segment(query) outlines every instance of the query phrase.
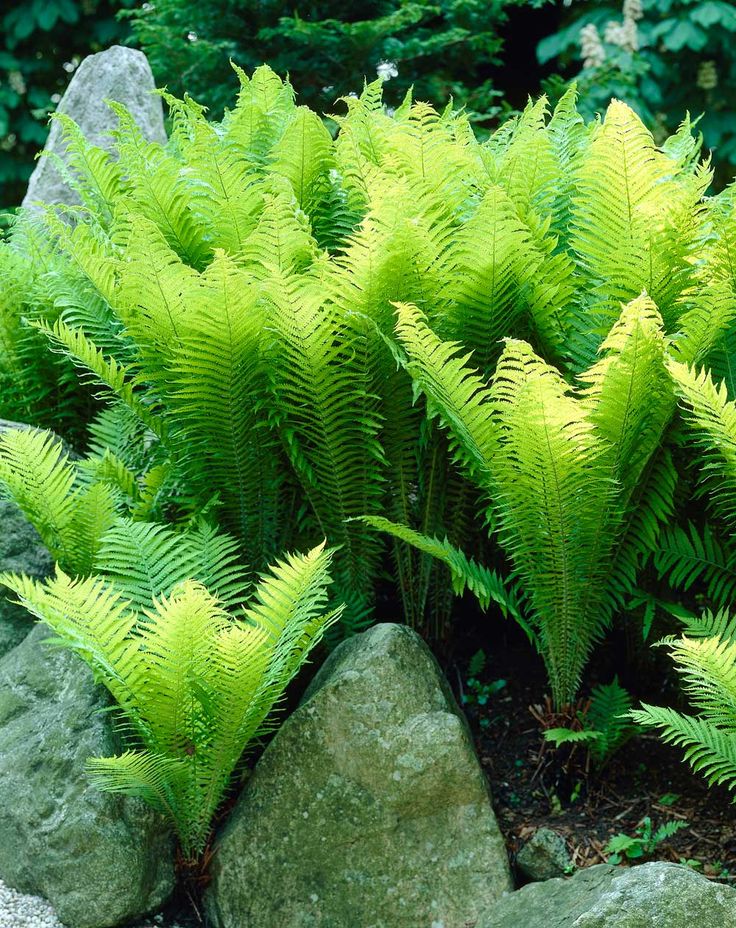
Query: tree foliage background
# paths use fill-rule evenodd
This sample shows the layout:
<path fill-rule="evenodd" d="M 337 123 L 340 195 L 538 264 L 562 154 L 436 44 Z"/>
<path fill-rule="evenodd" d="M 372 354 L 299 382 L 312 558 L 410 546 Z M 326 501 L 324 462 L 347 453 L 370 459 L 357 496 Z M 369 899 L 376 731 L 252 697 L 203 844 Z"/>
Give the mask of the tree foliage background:
<path fill-rule="evenodd" d="M 495 127 L 497 116 L 544 88 L 554 102 L 573 79 L 578 82 L 584 115 L 602 111 L 614 95 L 631 104 L 659 139 L 668 136 L 688 111 L 694 119 L 704 114 L 699 124 L 707 148 L 713 149 L 719 187 L 736 174 L 736 6 L 731 0 L 381 0 L 205 0 L 154 0 L 13 0 L 0 16 L 0 205 L 19 203 L 36 154 L 46 138 L 46 122 L 81 57 L 115 43 L 139 45 L 148 53 L 158 84 L 181 96 L 186 91 L 208 107 L 211 116 L 219 118 L 236 85 L 230 58 L 249 72 L 265 61 L 281 74 L 289 74 L 302 102 L 323 113 L 334 111 L 338 97 L 360 91 L 364 80 L 381 74 L 390 81 L 385 98 L 396 106 L 411 85 L 416 97 L 442 106 L 448 99 L 467 108 L 480 131 Z"/>

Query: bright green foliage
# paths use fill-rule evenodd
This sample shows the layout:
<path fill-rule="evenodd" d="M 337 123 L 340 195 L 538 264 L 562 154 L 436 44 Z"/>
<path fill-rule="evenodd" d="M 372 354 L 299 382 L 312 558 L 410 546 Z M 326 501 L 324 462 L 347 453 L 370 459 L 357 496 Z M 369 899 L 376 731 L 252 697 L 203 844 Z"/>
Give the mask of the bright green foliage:
<path fill-rule="evenodd" d="M 71 463 L 58 438 L 47 432 L 19 429 L 0 434 L 0 490 L 15 501 L 36 529 L 55 560 L 66 570 L 82 575 L 90 573 L 97 556 L 103 535 L 113 526 L 128 488 L 128 474 L 109 452 L 104 458 L 90 459 L 79 465 Z"/>
<path fill-rule="evenodd" d="M 681 362 L 728 361 L 735 306 L 728 255 L 734 230 L 728 196 L 705 201 L 709 170 L 697 164 L 698 146 L 686 124 L 661 150 L 627 106 L 614 101 L 603 120 L 585 126 L 570 91 L 551 114 L 541 99 L 483 143 L 474 138 L 466 116 L 406 100 L 391 114 L 383 107 L 380 81 L 346 100 L 334 140 L 315 113 L 295 105 L 291 86 L 264 66 L 250 77 L 238 70 L 241 92 L 221 124 L 209 123 L 197 102 L 168 97 L 173 129 L 168 147 L 146 143 L 121 106 L 116 158 L 88 147 L 70 120 L 62 120 L 83 205 L 72 226 L 51 211 L 43 221 L 50 268 L 37 276 L 44 298 L 10 303 L 9 322 L 25 338 L 45 334 L 62 362 L 75 364 L 103 407 L 90 428 L 93 453 L 109 448 L 137 476 L 141 494 L 131 517 L 186 521 L 203 513 L 240 539 L 246 561 L 261 568 L 283 547 L 312 544 L 324 536 L 337 547 L 333 574 L 348 630 L 369 621 L 383 554 L 380 536 L 357 517 L 383 518 L 435 542 L 477 554 L 481 544 L 477 513 L 491 495 L 504 544 L 520 576 L 537 577 L 524 592 L 545 616 L 560 599 L 559 576 L 590 574 L 594 600 L 579 599 L 558 628 L 566 641 L 581 609 L 596 627 L 571 663 L 578 666 L 654 544 L 662 521 L 669 516 L 676 472 L 659 439 L 672 411 L 667 377 L 660 377 L 664 330 Z M 516 437 L 541 426 L 530 414 L 533 396 L 544 396 L 560 434 L 549 457 L 560 454 L 569 472 L 568 514 L 558 519 L 555 537 L 573 560 L 537 571 L 537 547 L 547 548 L 544 531 L 525 522 L 540 509 L 531 459 L 525 492 L 502 489 L 513 477 L 492 477 L 486 458 L 513 465 Z M 427 549 L 395 540 L 392 558 L 407 621 L 440 636 L 448 619 L 452 590 Z M 394 340 L 394 305 L 414 304 L 427 318 L 420 328 L 435 368 L 446 367 L 450 380 L 427 386 L 418 402 Z M 455 352 L 471 352 L 479 386 L 494 374 L 504 339 L 511 337 L 494 394 L 507 421 L 502 442 Z M 601 531 L 573 517 L 578 483 L 609 506 L 600 508 Z M 34 268 L 30 219 L 20 219 L 6 248 Z M 0 368 L 11 372 L 21 364 L 13 344 L 0 351 Z M 446 434 L 425 417 L 426 406 L 451 426 Z M 466 568 L 453 554 L 455 583 Z M 633 304 L 619 323 L 621 304 Z"/>
<path fill-rule="evenodd" d="M 651 856 L 662 843 L 672 837 L 679 831 L 689 826 L 687 822 L 675 820 L 664 823 L 655 829 L 650 816 L 646 816 L 637 827 L 633 836 L 621 833 L 612 837 L 605 848 L 608 862 L 615 865 L 620 863 L 625 858 L 629 860 L 637 860 Z"/>
<path fill-rule="evenodd" d="M 454 453 L 492 503 L 500 541 L 511 557 L 518 586 L 529 608 L 537 645 L 546 663 L 556 705 L 560 708 L 574 699 L 589 652 L 625 594 L 632 589 L 639 563 L 651 544 L 663 513 L 654 506 L 643 517 L 637 498 L 646 466 L 657 449 L 674 405 L 665 360 L 661 320 L 652 302 L 644 296 L 626 306 L 602 347 L 602 358 L 580 377 L 580 385 L 574 391 L 554 368 L 543 362 L 525 342 L 508 340 L 490 386 L 469 366 L 456 345 L 437 339 L 416 307 L 399 305 L 397 332 L 407 356 L 406 367 L 428 399 L 429 415 L 437 415 L 450 433 Z"/>
<path fill-rule="evenodd" d="M 631 716 L 641 725 L 658 729 L 664 741 L 684 749 L 685 758 L 697 773 L 701 773 L 710 785 L 721 784 L 732 790 L 736 788 L 736 623 L 726 610 L 717 613 L 707 612 L 702 616 L 684 619 L 685 637 L 665 639 L 662 643 L 668 646 L 681 677 L 683 687 L 697 714 L 687 715 L 670 708 L 662 708 L 644 704 L 641 709 L 632 711 Z"/>
<path fill-rule="evenodd" d="M 130 747 L 118 756 L 89 759 L 88 772 L 93 782 L 103 790 L 140 797 L 169 818 L 178 834 L 185 857 L 191 859 L 205 850 L 214 817 L 247 745 L 269 728 L 271 712 L 325 629 L 338 616 L 326 609 L 331 552 L 321 546 L 302 556 L 292 555 L 277 563 L 260 582 L 246 608 L 230 608 L 201 583 L 189 579 L 149 600 L 130 601 L 118 585 L 97 577 L 74 580 L 59 570 L 55 578 L 43 584 L 20 575 L 1 578 L 35 616 L 49 625 L 57 636 L 54 640 L 80 655 L 110 692 L 121 710 Z M 178 558 L 178 550 L 161 554 L 162 563 Z M 129 554 L 118 548 L 118 562 Z M 130 566 L 137 564 L 131 550 Z"/>

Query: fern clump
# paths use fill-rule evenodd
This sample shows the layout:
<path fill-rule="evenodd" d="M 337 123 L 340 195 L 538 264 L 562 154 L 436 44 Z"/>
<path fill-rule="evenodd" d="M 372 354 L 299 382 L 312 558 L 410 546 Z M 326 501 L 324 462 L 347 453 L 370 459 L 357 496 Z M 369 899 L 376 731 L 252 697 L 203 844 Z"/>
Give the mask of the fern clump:
<path fill-rule="evenodd" d="M 427 398 L 428 409 L 449 431 L 453 453 L 490 502 L 492 525 L 513 563 L 513 580 L 528 609 L 532 636 L 546 663 L 557 708 L 573 702 L 587 658 L 625 596 L 634 586 L 638 567 L 656 535 L 662 515 L 655 501 L 646 500 L 645 470 L 658 448 L 675 403 L 667 370 L 661 317 L 651 300 L 643 296 L 625 307 L 602 347 L 602 357 L 571 387 L 557 370 L 539 358 L 528 343 L 508 339 L 490 385 L 471 365 L 459 345 L 439 340 L 416 307 L 399 305 L 397 333 L 406 353 L 405 366 Z"/>
<path fill-rule="evenodd" d="M 54 630 L 56 643 L 71 649 L 89 664 L 99 681 L 107 687 L 120 710 L 127 749 L 115 757 L 90 759 L 87 766 L 92 781 L 103 790 L 141 797 L 172 822 L 187 860 L 202 853 L 210 835 L 212 821 L 248 744 L 270 727 L 272 712 L 289 682 L 337 614 L 327 609 L 328 572 L 333 553 L 321 546 L 303 556 L 291 555 L 278 562 L 257 586 L 246 607 L 235 607 L 193 579 L 176 584 L 171 591 L 144 601 L 129 598 L 116 582 L 99 576 L 75 580 L 59 570 L 54 578 L 43 583 L 21 576 L 3 576 L 2 581 L 31 612 Z"/>
<path fill-rule="evenodd" d="M 503 545 L 519 577 L 529 571 L 527 601 L 535 615 L 547 614 L 570 576 L 591 570 L 589 588 L 596 591 L 606 550 L 618 563 L 597 619 L 585 619 L 577 657 L 551 658 L 569 667 L 583 660 L 655 539 L 676 480 L 667 450 L 654 452 L 673 409 L 657 360 L 665 338 L 679 364 L 728 363 L 733 315 L 733 273 L 728 259 L 735 228 L 729 196 L 705 198 L 710 176 L 688 122 L 660 147 L 627 105 L 614 100 L 602 120 L 585 124 L 570 90 L 552 111 L 539 99 L 483 142 L 475 138 L 466 115 L 407 99 L 390 114 L 383 105 L 380 81 L 342 102 L 334 138 L 316 113 L 297 105 L 291 85 L 263 66 L 249 76 L 237 68 L 240 94 L 219 124 L 209 122 L 197 101 L 167 96 L 173 131 L 166 147 L 145 141 L 124 107 L 112 103 L 119 120 L 113 156 L 91 146 L 68 117 L 59 116 L 68 147 L 71 178 L 84 206 L 19 220 L 2 252 L 39 282 L 22 301 L 15 285 L 7 303 L 11 329 L 38 344 L 42 336 L 63 373 L 78 369 L 86 409 L 101 405 L 90 426 L 92 452 L 110 451 L 139 477 L 143 497 L 136 517 L 181 521 L 204 514 L 240 540 L 246 561 L 261 569 L 281 550 L 327 539 L 335 547 L 334 594 L 348 605 L 342 621 L 347 632 L 369 623 L 384 556 L 382 538 L 360 517 L 389 520 L 434 541 L 478 553 L 486 542 L 475 516 L 490 495 Z M 394 331 L 394 303 L 417 307 L 427 332 L 443 345 L 457 345 L 484 383 L 493 378 L 508 339 L 494 401 L 506 424 L 493 432 L 509 474 L 488 474 L 475 453 L 458 453 L 452 426 L 445 434 L 429 415 L 439 403 L 404 364 Z M 555 507 L 555 493 L 529 475 L 515 499 L 509 486 L 517 452 L 536 429 L 530 395 L 543 395 L 559 435 L 549 457 L 560 454 L 570 470 L 568 507 L 582 484 L 589 499 L 599 493 L 608 516 L 598 527 L 567 515 L 555 529 L 556 546 L 568 559 L 548 564 L 548 587 L 531 565 L 547 541 L 533 514 Z M 407 621 L 440 635 L 445 629 L 458 570 L 434 567 L 431 552 L 394 540 L 393 566 Z M 621 305 L 641 317 L 644 355 L 628 335 L 628 360 L 605 361 L 619 351 Z M 572 641 L 573 615 L 597 613 L 598 592 L 589 603 L 577 590 L 562 640 Z M 21 357 L 13 339 L 0 345 L 0 367 L 9 383 Z M 35 260 L 32 221 L 43 228 L 43 263 Z M 558 685 L 570 695 L 579 671 L 564 670 Z M 585 564 L 575 549 L 591 544 L 602 560 Z M 556 635 L 554 623 L 530 619 L 543 638 Z M 636 392 L 627 400 L 627 364 L 636 372 Z M 529 373 L 526 385 L 511 388 L 516 370 Z M 656 307 L 659 336 L 651 340 L 651 306 Z M 630 421 L 620 410 L 629 402 L 639 410 Z M 492 566 L 499 577 L 505 566 L 500 554 Z M 651 410 L 641 412 L 651 386 Z"/>

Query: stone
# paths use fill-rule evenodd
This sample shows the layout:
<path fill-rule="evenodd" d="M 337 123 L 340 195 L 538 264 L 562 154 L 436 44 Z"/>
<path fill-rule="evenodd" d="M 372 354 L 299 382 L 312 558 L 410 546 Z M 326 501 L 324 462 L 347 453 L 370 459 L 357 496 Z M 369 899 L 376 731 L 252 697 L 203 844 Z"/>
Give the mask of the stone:
<path fill-rule="evenodd" d="M 38 624 L 22 643 L 0 660 L 0 879 L 18 892 L 45 897 L 68 928 L 110 928 L 141 916 L 163 905 L 174 887 L 174 844 L 171 832 L 159 816 L 139 800 L 98 791 L 88 781 L 83 767 L 88 757 L 116 754 L 120 749 L 110 716 L 106 691 L 94 683 L 91 672 L 77 655 L 44 643 L 50 630 Z"/>
<path fill-rule="evenodd" d="M 40 579 L 50 574 L 53 568 L 52 559 L 36 531 L 25 518 L 15 504 L 8 500 L 0 500 L 0 572 L 12 572 L 25 573 L 33 577 Z M 30 633 L 34 626 L 33 619 L 24 608 L 12 601 L 12 594 L 8 595 L 4 589 L 0 589 L 0 657 L 19 644 Z"/>
<path fill-rule="evenodd" d="M 519 851 L 516 857 L 516 864 L 523 875 L 530 881 L 542 881 L 562 876 L 569 872 L 573 865 L 565 840 L 562 836 L 548 828 L 539 828 Z"/>
<path fill-rule="evenodd" d="M 530 884 L 504 898 L 478 922 L 477 928 L 609 928 L 690 928 L 694 925 L 723 928 L 736 925 L 736 889 L 713 882 L 685 866 L 660 861 L 627 868 L 600 865 L 579 871 L 570 879 L 556 879 Z"/>
<path fill-rule="evenodd" d="M 68 115 L 77 123 L 90 143 L 108 151 L 113 148 L 110 133 L 117 125 L 117 117 L 104 101 L 111 100 L 124 104 L 129 110 L 147 141 L 166 143 L 161 97 L 154 93 L 155 83 L 147 58 L 141 51 L 120 46 L 113 46 L 107 50 L 86 57 L 77 69 L 58 106 L 58 112 Z M 67 184 L 51 158 L 41 157 L 30 179 L 23 207 L 38 208 L 38 203 L 76 205 L 80 202 L 76 194 Z M 63 157 L 65 152 L 60 124 L 54 121 L 44 150 Z"/>
<path fill-rule="evenodd" d="M 206 907 L 214 926 L 225 928 L 465 928 L 512 886 L 504 843 L 493 814 L 487 784 L 475 754 L 466 723 L 433 656 L 417 634 L 402 625 L 382 624 L 341 644 L 327 660 L 300 704 L 267 748 L 216 843 Z"/>

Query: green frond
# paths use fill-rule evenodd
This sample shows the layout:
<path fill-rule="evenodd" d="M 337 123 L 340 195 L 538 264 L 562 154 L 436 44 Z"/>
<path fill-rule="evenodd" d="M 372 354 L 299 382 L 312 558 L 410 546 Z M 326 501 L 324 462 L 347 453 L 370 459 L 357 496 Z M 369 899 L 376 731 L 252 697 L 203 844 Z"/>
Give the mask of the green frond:
<path fill-rule="evenodd" d="M 593 732 L 599 733 L 599 737 L 592 747 L 592 754 L 601 764 L 605 762 L 634 735 L 637 729 L 631 722 L 630 715 L 633 700 L 629 692 L 620 685 L 616 676 L 611 683 L 598 685 L 592 690 L 590 705 L 586 717 L 586 723 Z"/>
<path fill-rule="evenodd" d="M 379 439 L 380 421 L 378 397 L 372 393 L 372 334 L 364 332 L 356 321 L 344 318 L 331 306 L 323 304 L 321 291 L 307 283 L 291 287 L 284 281 L 281 297 L 274 300 L 272 320 L 276 340 L 270 356 L 275 399 L 281 433 L 291 462 L 316 515 L 321 531 L 331 544 L 340 546 L 334 573 L 339 598 L 347 602 L 345 621 L 355 629 L 363 622 L 372 602 L 372 583 L 380 549 L 373 534 L 361 523 L 347 521 L 350 517 L 380 512 L 385 485 L 385 461 Z"/>
<path fill-rule="evenodd" d="M 281 527 L 280 488 L 282 482 L 281 453 L 277 436 L 262 411 L 266 407 L 268 387 L 264 364 L 265 310 L 253 283 L 230 258 L 220 252 L 202 277 L 201 297 L 190 307 L 188 326 L 171 368 L 170 407 L 176 414 L 177 432 L 174 456 L 197 488 L 208 497 L 215 493 L 219 496 L 224 526 L 239 536 L 251 563 L 262 568 L 278 546 Z"/>
<path fill-rule="evenodd" d="M 600 347 L 601 359 L 579 377 L 586 388 L 584 392 L 590 411 L 590 417 L 600 435 L 609 443 L 613 460 L 613 472 L 627 495 L 634 491 L 648 462 L 661 443 L 663 431 L 673 414 L 675 402 L 670 379 L 665 366 L 665 346 L 662 319 L 654 303 L 645 293 L 621 308 L 621 314 Z"/>
<path fill-rule="evenodd" d="M 723 731 L 705 719 L 684 715 L 672 709 L 642 704 L 642 708 L 631 712 L 632 719 L 644 727 L 659 729 L 660 735 L 665 742 L 684 749 L 684 758 L 696 772 L 702 774 L 710 785 L 723 785 L 732 791 L 736 786 L 736 740 L 732 732 Z"/>
<path fill-rule="evenodd" d="M 682 678 L 682 685 L 690 700 L 713 724 L 732 730 L 736 736 L 736 643 L 731 640 L 723 640 L 719 638 L 694 638 L 685 637 L 667 642 L 677 669 Z"/>
<path fill-rule="evenodd" d="M 486 483 L 495 446 L 495 432 L 490 415 L 490 394 L 487 386 L 479 375 L 467 365 L 471 354 L 461 354 L 461 345 L 441 341 L 428 327 L 425 316 L 414 306 L 398 303 L 396 333 L 407 356 L 406 367 L 415 384 L 426 396 L 429 416 L 438 416 L 453 438 L 452 450 L 454 454 L 477 478 L 482 484 Z"/>
<path fill-rule="evenodd" d="M 112 357 L 106 357 L 100 349 L 81 331 L 72 329 L 60 319 L 52 326 L 39 323 L 38 328 L 57 346 L 89 377 L 91 382 L 101 387 L 106 394 L 118 398 L 159 438 L 164 437 L 164 424 L 151 406 L 143 402 L 137 390 L 138 380 L 135 373 L 118 362 Z"/>
<path fill-rule="evenodd" d="M 608 561 L 618 528 L 617 485 L 606 460 L 608 447 L 599 437 L 583 403 L 573 397 L 558 372 L 540 360 L 526 343 L 508 340 L 493 381 L 488 416 L 493 418 L 498 437 L 491 467 L 500 538 L 510 557 L 534 614 L 533 624 L 538 633 L 557 705 L 572 701 L 591 648 L 606 627 L 611 608 L 606 583 Z"/>
<path fill-rule="evenodd" d="M 725 539 L 719 539 L 709 524 L 705 523 L 701 531 L 690 521 L 685 527 L 675 526 L 665 529 L 654 552 L 653 563 L 660 579 L 666 578 L 671 586 L 686 592 L 703 585 L 710 601 L 719 606 L 730 605 L 736 592 L 736 552 Z"/>
<path fill-rule="evenodd" d="M 121 171 L 126 175 L 126 199 L 134 204 L 141 214 L 156 224 L 174 251 L 194 267 L 201 267 L 209 255 L 209 248 L 204 238 L 203 231 L 196 221 L 190 200 L 190 189 L 185 176 L 177 159 L 159 144 L 146 141 L 127 108 L 119 103 L 110 100 L 108 104 L 118 118 L 118 125 L 113 133 Z"/>
<path fill-rule="evenodd" d="M 729 644 L 736 644 L 736 617 L 732 617 L 730 611 L 724 608 L 715 613 L 709 610 L 699 615 L 684 616 L 680 620 L 684 627 L 686 635 L 691 638 L 700 639 L 718 639 Z"/>
<path fill-rule="evenodd" d="M 88 759 L 85 768 L 90 783 L 102 791 L 140 798 L 160 813 L 176 817 L 176 805 L 175 794 L 185 782 L 186 764 L 180 759 L 157 755 L 147 751 L 128 750 L 114 757 Z"/>
<path fill-rule="evenodd" d="M 729 401 L 725 384 L 716 385 L 709 371 L 705 369 L 700 371 L 679 362 L 671 361 L 668 366 L 678 396 L 683 404 L 685 418 L 691 430 L 691 441 L 702 451 L 701 478 L 717 509 L 719 517 L 731 523 L 736 517 L 736 401 Z"/>
<path fill-rule="evenodd" d="M 107 219 L 111 219 L 114 205 L 124 189 L 124 181 L 120 167 L 108 152 L 88 143 L 77 124 L 67 114 L 55 113 L 51 116 L 61 126 L 63 143 L 65 147 L 65 158 L 70 168 L 75 188 L 81 196 L 83 203 L 90 208 L 98 208 Z"/>
<path fill-rule="evenodd" d="M 160 596 L 168 596 L 176 586 L 190 579 L 202 583 L 228 607 L 235 607 L 244 601 L 249 583 L 240 561 L 240 546 L 237 540 L 204 524 L 195 529 L 184 532 L 165 526 L 119 518 L 103 537 L 95 562 L 96 571 L 108 580 L 110 585 L 140 610 Z"/>
<path fill-rule="evenodd" d="M 422 534 L 405 525 L 398 524 L 382 517 L 365 516 L 361 520 L 375 529 L 389 534 L 446 565 L 450 571 L 455 594 L 460 597 L 467 589 L 475 595 L 482 609 L 487 610 L 491 602 L 495 602 L 501 609 L 504 615 L 513 617 L 529 632 L 528 626 L 524 621 L 522 611 L 513 591 L 509 589 L 497 572 L 490 570 L 467 556 L 452 545 L 448 540 Z"/>

